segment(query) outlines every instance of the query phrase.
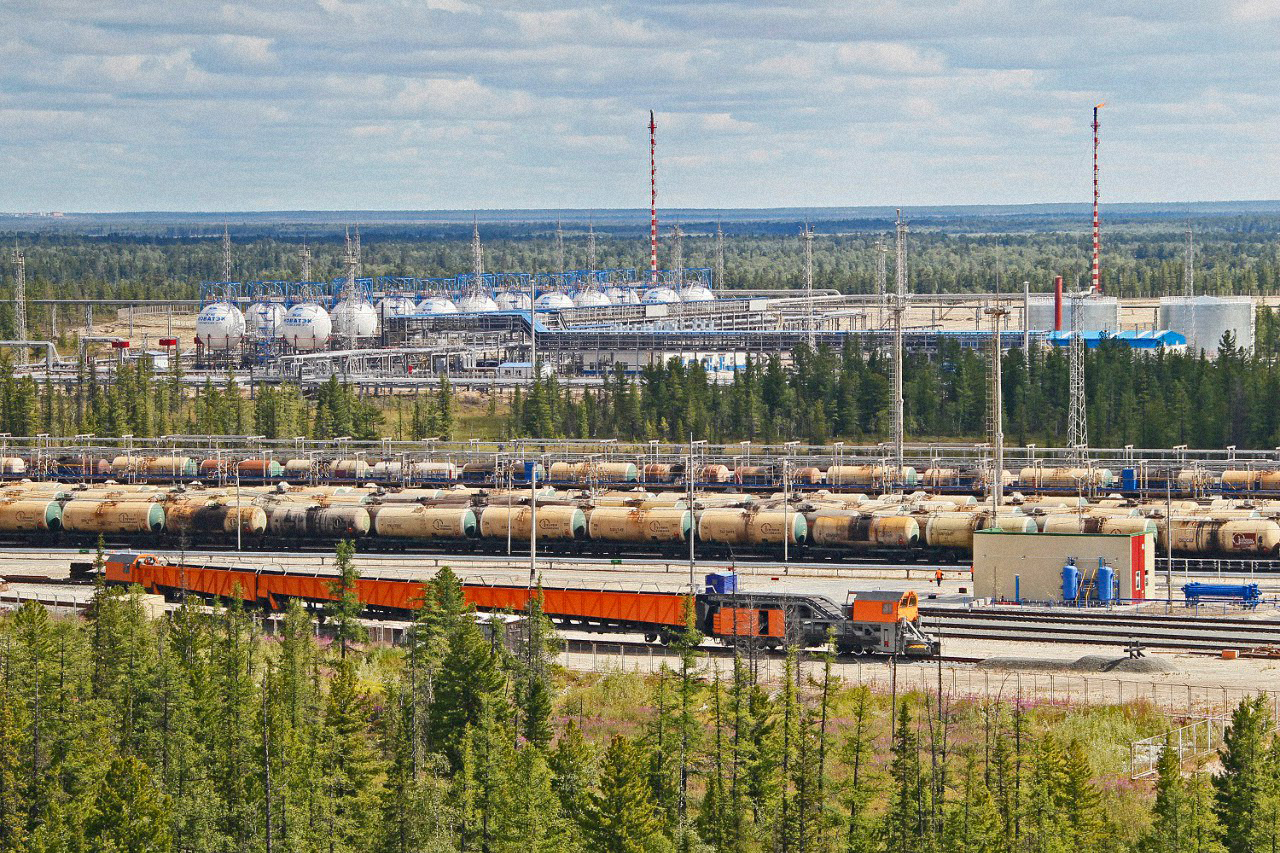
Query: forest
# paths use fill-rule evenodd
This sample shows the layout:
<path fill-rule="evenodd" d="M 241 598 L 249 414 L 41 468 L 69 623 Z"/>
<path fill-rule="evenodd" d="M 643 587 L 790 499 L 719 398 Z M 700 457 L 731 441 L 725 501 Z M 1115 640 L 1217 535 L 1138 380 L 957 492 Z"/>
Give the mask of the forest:
<path fill-rule="evenodd" d="M 0 618 L 0 851 L 78 853 L 126 851 L 396 853 L 439 851 L 653 853 L 672 851 L 843 851 L 847 853 L 1064 853 L 1084 850 L 1153 853 L 1251 853 L 1280 845 L 1280 747 L 1265 700 L 1246 700 L 1235 710 L 1216 773 L 1184 770 L 1166 747 L 1154 786 L 1121 777 L 1128 739 L 1167 729 L 1165 716 L 1141 705 L 1083 709 L 1031 702 L 975 702 L 932 693 L 880 694 L 835 678 L 829 656 L 788 653 L 779 680 L 763 682 L 743 654 L 725 671 L 707 668 L 692 626 L 674 640 L 672 663 L 653 674 L 577 674 L 558 667 L 556 634 L 534 601 L 517 630 L 478 620 L 463 602 L 459 581 L 447 567 L 426 585 L 420 612 L 399 648 L 370 644 L 363 633 L 350 544 L 344 542 L 321 638 L 311 615 L 296 603 L 267 635 L 260 619 L 233 602 L 210 609 L 188 601 L 162 619 L 149 619 L 140 592 L 97 586 L 86 617 L 55 618 L 34 602 Z"/>

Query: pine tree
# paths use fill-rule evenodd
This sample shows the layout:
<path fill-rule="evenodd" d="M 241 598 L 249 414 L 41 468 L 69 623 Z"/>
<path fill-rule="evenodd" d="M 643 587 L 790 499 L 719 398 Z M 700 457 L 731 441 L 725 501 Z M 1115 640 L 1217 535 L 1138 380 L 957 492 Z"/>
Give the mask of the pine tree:
<path fill-rule="evenodd" d="M 1227 830 L 1226 845 L 1230 853 L 1252 853 L 1262 814 L 1262 801 L 1271 785 L 1272 770 L 1267 765 L 1268 743 L 1271 737 L 1270 717 L 1265 699 L 1260 696 L 1242 701 L 1233 712 L 1231 724 L 1226 733 L 1220 754 L 1223 770 L 1213 779 L 1217 795 L 1217 811 L 1220 822 Z"/>
<path fill-rule="evenodd" d="M 1142 839 L 1139 848 L 1142 853 L 1222 853 L 1225 849 L 1219 841 L 1220 830 L 1211 810 L 1199 811 L 1196 807 L 1197 792 L 1192 788 L 1199 788 L 1199 798 L 1203 800 L 1204 784 L 1184 779 L 1178 754 L 1167 738 L 1157 763 L 1156 795 L 1153 811 L 1153 824 Z"/>
<path fill-rule="evenodd" d="M 592 792 L 582 828 L 590 850 L 600 853 L 645 853 L 654 849 L 655 837 L 661 833 L 661 825 L 647 782 L 641 754 L 633 743 L 620 735 L 615 735 L 604 754 L 601 767 L 599 790 Z"/>
<path fill-rule="evenodd" d="M 346 659 L 349 644 L 365 641 L 367 633 L 360 619 L 363 608 L 358 589 L 359 573 L 354 564 L 355 547 L 352 540 L 340 540 L 336 548 L 335 567 L 337 571 L 337 580 L 330 585 L 330 592 L 336 599 L 325 606 L 325 614 L 335 627 L 335 638 L 339 641 L 340 657 Z"/>
<path fill-rule="evenodd" d="M 172 803 L 169 797 L 155 786 L 150 769 L 133 757 L 118 757 L 112 763 L 109 771 L 98 790 L 85 826 L 85 833 L 90 849 L 104 853 L 148 853 L 167 849 L 171 842 Z"/>
<path fill-rule="evenodd" d="M 921 849 L 920 842 L 924 833 L 921 818 L 921 772 L 917 734 L 912 729 L 909 702 L 900 701 L 893 740 L 890 776 L 892 781 L 891 800 L 885 819 L 887 848 L 890 853 L 905 853 Z"/>

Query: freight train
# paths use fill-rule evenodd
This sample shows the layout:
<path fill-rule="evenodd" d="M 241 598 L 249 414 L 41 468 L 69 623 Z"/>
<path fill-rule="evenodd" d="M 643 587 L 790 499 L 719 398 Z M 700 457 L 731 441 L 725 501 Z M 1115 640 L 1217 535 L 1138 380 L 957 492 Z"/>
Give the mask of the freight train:
<path fill-rule="evenodd" d="M 1210 503 L 1182 500 L 1146 504 L 1115 498 L 1086 503 L 1078 499 L 1026 496 L 997 510 L 968 496 L 919 494 L 873 496 L 822 491 L 790 496 L 696 493 L 691 508 L 687 494 L 624 489 L 586 493 L 538 489 L 536 535 L 540 550 L 555 554 L 613 557 L 624 555 L 688 556 L 691 542 L 696 555 L 713 559 L 758 556 L 804 560 L 881 559 L 895 561 L 964 562 L 971 554 L 975 531 L 994 528 L 1025 533 L 1152 533 L 1159 554 L 1268 560 L 1280 556 L 1280 504 L 1221 500 Z M 100 535 L 115 547 L 208 548 L 236 544 L 249 549 L 330 549 L 338 539 L 360 540 L 362 550 L 505 554 L 527 550 L 536 514 L 528 490 L 478 489 L 469 487 L 392 489 L 340 486 L 243 486 L 235 489 L 186 486 L 80 485 L 23 482 L 0 486 L 0 542 L 25 545 L 92 545 Z"/>
<path fill-rule="evenodd" d="M 834 646 L 840 654 L 883 654 L 926 657 L 940 654 L 940 641 L 920 630 L 917 595 L 910 591 L 850 591 L 848 603 L 839 605 L 824 596 L 776 592 L 738 592 L 734 575 L 708 575 L 704 592 L 686 593 L 541 587 L 543 612 L 555 623 L 577 631 L 642 633 L 649 642 L 667 642 L 687 626 L 687 609 L 692 607 L 695 625 L 703 634 L 726 645 L 756 644 L 765 648 Z M 269 611 L 280 611 L 293 599 L 312 607 L 335 599 L 334 578 L 273 569 L 180 564 L 147 553 L 121 552 L 107 556 L 104 571 L 108 585 L 135 585 L 173 601 L 190 594 L 212 601 L 237 599 Z M 426 592 L 422 581 L 361 576 L 355 584 L 366 615 L 407 620 L 420 608 Z M 480 611 L 524 612 L 534 591 L 525 586 L 462 584 L 465 602 Z"/>

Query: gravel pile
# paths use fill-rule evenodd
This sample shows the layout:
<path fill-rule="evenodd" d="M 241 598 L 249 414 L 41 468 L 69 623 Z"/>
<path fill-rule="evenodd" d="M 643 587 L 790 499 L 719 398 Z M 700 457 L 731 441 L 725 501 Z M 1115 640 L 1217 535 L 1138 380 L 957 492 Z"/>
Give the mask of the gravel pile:
<path fill-rule="evenodd" d="M 1072 673 L 1165 673 L 1178 671 L 1177 667 L 1164 658 L 1150 656 L 1133 659 L 1126 657 L 1117 658 L 1098 655 L 1087 655 L 1073 660 L 1007 657 L 991 657 L 977 664 L 978 668 L 990 669 Z"/>

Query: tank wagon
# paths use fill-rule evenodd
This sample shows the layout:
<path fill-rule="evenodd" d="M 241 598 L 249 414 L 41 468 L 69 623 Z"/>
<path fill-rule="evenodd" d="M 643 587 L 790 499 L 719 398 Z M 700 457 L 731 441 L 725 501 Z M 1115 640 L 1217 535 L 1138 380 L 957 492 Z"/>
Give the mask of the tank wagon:
<path fill-rule="evenodd" d="M 850 593 L 850 601 L 842 606 L 821 595 L 771 592 L 737 592 L 734 576 L 710 575 L 704 591 L 697 594 L 547 587 L 540 588 L 543 612 L 558 624 L 588 633 L 642 633 L 649 642 L 666 642 L 685 629 L 690 611 L 699 630 L 724 645 L 738 645 L 819 647 L 833 641 L 840 654 L 887 654 L 926 657 L 940 654 L 940 641 L 920 629 L 918 601 L 914 592 L 882 591 Z M 192 594 L 209 599 L 238 599 L 270 611 L 283 610 L 292 599 L 312 606 L 334 600 L 333 578 L 274 569 L 177 564 L 147 553 L 117 552 L 105 558 L 105 581 L 113 585 L 135 585 L 173 600 Z M 367 615 L 408 619 L 420 608 L 427 590 L 421 581 L 363 576 L 355 584 Z M 535 591 L 525 586 L 462 584 L 464 601 L 482 611 L 520 612 L 526 610 Z M 77 571 L 91 571 L 89 564 L 73 567 Z"/>

